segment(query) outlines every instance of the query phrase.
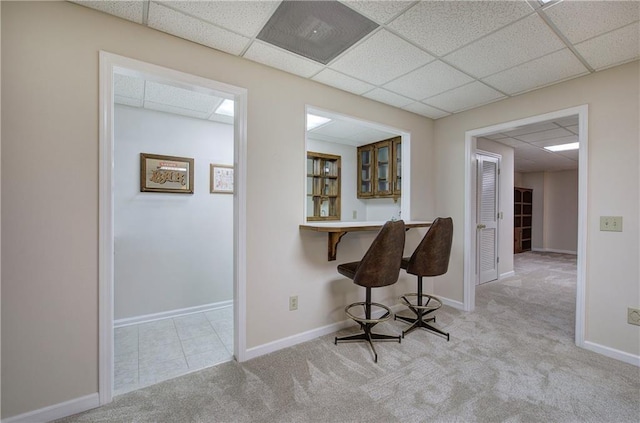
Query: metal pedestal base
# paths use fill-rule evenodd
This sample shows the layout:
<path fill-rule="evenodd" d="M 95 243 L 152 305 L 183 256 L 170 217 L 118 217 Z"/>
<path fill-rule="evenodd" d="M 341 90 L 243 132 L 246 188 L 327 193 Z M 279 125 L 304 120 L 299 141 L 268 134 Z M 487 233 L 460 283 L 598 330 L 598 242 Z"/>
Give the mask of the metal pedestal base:
<path fill-rule="evenodd" d="M 373 327 L 379 323 L 390 319 L 391 315 L 391 310 L 387 307 L 378 303 L 372 303 L 370 300 L 370 288 L 367 288 L 367 301 L 354 303 L 346 307 L 345 311 L 349 317 L 359 323 L 363 332 L 358 334 L 341 337 L 335 337 L 334 342 L 335 346 L 339 342 L 356 342 L 363 341 L 368 342 L 373 353 L 374 357 L 374 362 L 377 362 L 378 355 L 373 344 L 374 341 L 396 341 L 401 342 L 401 336 L 397 336 L 375 333 L 372 332 Z M 386 311 L 382 317 L 375 319 L 371 319 L 371 309 L 373 305 L 381 308 Z M 351 313 L 350 309 L 360 306 L 363 306 L 365 313 L 364 319 Z"/>
<path fill-rule="evenodd" d="M 402 301 L 416 316 L 416 318 L 407 317 L 398 315 L 395 316 L 396 319 L 400 319 L 409 323 L 412 323 L 410 327 L 402 332 L 402 337 L 409 333 L 417 328 L 423 328 L 443 336 L 449 341 L 449 334 L 429 324 L 428 322 L 435 321 L 435 316 L 429 318 L 428 315 L 439 309 L 442 305 L 441 301 L 436 297 L 425 294 L 406 294 L 400 298 Z M 413 304 L 406 298 L 410 296 L 417 296 L 417 304 Z M 426 303 L 423 306 L 422 302 L 423 298 L 427 299 Z"/>

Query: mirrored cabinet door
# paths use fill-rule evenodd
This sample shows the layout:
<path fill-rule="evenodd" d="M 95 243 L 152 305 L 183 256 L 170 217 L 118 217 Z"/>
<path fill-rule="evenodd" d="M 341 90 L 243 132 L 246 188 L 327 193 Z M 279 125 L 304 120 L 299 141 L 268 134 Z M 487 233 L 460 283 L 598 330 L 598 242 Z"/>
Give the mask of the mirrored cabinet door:
<path fill-rule="evenodd" d="M 341 157 L 339 156 L 313 152 L 307 152 L 307 175 L 306 179 L 307 205 L 307 221 L 330 220 L 340 220 L 340 177 Z"/>

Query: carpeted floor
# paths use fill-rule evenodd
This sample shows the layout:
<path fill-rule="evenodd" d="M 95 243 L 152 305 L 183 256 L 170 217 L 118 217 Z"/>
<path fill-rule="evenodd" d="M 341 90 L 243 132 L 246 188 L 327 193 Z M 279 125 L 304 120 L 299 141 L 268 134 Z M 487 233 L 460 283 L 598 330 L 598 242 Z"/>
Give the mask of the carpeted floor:
<path fill-rule="evenodd" d="M 61 421 L 70 422 L 599 422 L 640 422 L 640 368 L 578 348 L 574 345 L 576 256 L 529 252 L 515 256 L 516 276 L 479 286 L 476 292 L 476 312 L 466 313 L 444 306 L 438 313 L 438 324 L 452 334 L 450 341 L 421 330 L 409 334 L 401 343 L 376 343 L 380 361 L 374 364 L 367 345 L 360 343 L 333 344 L 333 334 L 242 363 L 230 362 L 118 397 L 111 404 Z M 405 325 L 398 320 L 380 325 L 382 331 L 399 333 Z"/>

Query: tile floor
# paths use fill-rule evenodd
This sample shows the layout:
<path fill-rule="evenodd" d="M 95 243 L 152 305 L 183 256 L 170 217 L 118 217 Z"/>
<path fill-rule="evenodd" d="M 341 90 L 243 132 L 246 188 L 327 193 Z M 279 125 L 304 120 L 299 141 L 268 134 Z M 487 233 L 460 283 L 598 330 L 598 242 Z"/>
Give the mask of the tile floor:
<path fill-rule="evenodd" d="M 233 359 L 233 307 L 226 307 L 220 309 L 118 328 L 114 329 L 114 395 L 119 395 L 172 378 Z"/>

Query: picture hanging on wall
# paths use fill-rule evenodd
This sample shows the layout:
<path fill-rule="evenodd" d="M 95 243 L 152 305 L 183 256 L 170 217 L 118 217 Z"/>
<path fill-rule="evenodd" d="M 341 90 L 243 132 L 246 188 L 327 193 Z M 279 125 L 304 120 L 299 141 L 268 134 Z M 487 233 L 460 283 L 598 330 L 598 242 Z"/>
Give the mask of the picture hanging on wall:
<path fill-rule="evenodd" d="M 194 190 L 194 159 L 189 158 L 140 153 L 140 192 L 174 193 L 193 194 Z"/>
<path fill-rule="evenodd" d="M 210 193 L 226 193 L 233 194 L 234 190 L 234 170 L 233 166 L 216 164 L 210 164 Z"/>

